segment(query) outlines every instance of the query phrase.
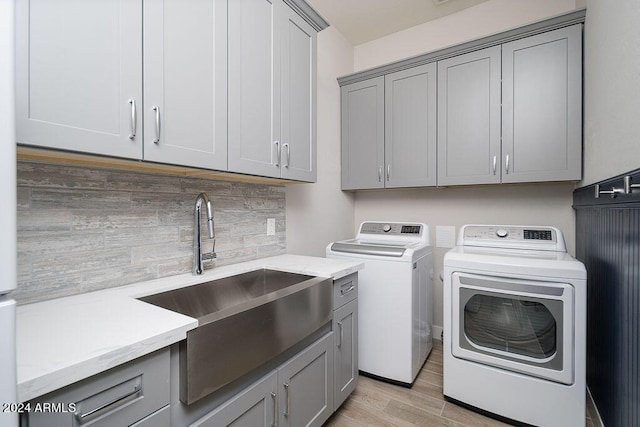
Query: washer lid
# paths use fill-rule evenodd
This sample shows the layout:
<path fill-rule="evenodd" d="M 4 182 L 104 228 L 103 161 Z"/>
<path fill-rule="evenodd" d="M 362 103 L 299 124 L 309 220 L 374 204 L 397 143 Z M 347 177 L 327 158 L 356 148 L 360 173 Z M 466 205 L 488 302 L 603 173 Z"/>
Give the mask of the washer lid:
<path fill-rule="evenodd" d="M 335 252 L 341 252 L 364 255 L 384 256 L 391 257 L 402 257 L 406 251 L 406 247 L 403 245 L 381 245 L 362 243 L 356 240 L 351 241 L 336 242 L 331 245 L 331 250 Z"/>

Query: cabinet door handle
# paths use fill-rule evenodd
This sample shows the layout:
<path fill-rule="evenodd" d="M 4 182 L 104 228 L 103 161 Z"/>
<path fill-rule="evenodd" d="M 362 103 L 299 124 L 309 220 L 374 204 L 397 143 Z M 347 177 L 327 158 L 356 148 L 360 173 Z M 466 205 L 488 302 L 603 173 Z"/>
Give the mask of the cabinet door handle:
<path fill-rule="evenodd" d="M 276 161 L 275 165 L 276 167 L 280 167 L 280 160 L 281 152 L 280 145 L 280 141 L 274 141 L 274 145 L 276 146 Z"/>
<path fill-rule="evenodd" d="M 388 182 L 390 179 L 391 170 L 391 166 L 389 163 L 387 166 L 387 174 L 386 178 Z"/>
<path fill-rule="evenodd" d="M 343 340 L 343 325 L 341 321 L 339 322 L 337 322 L 337 324 L 340 330 L 339 338 L 339 342 L 337 346 L 339 348 L 341 348 Z"/>
<path fill-rule="evenodd" d="M 74 414 L 79 423 L 82 424 L 89 421 L 90 419 L 124 404 L 135 398 L 137 398 L 142 391 L 142 386 L 139 384 L 137 384 L 132 391 L 120 397 L 118 397 L 104 404 L 85 413 L 79 413 L 77 412 Z"/>
<path fill-rule="evenodd" d="M 341 289 L 340 290 L 341 296 L 344 296 L 348 294 L 354 290 L 355 288 L 355 284 L 352 283 L 354 282 L 349 282 L 341 286 Z M 343 288 L 348 285 L 349 285 L 349 287 L 345 289 Z"/>
<path fill-rule="evenodd" d="M 158 106 L 153 106 L 152 109 L 155 113 L 155 130 L 156 138 L 152 141 L 156 144 L 159 144 L 160 140 L 161 129 L 160 116 L 160 110 Z"/>
<path fill-rule="evenodd" d="M 278 420 L 277 413 L 277 395 L 275 392 L 271 392 L 270 394 L 272 398 L 273 404 L 273 420 L 271 426 L 272 427 L 277 427 L 277 418 Z"/>
<path fill-rule="evenodd" d="M 379 166 L 378 171 L 378 181 L 381 182 L 382 182 L 382 166 Z"/>
<path fill-rule="evenodd" d="M 285 387 L 286 397 L 286 406 L 283 415 L 287 417 L 290 415 L 290 394 L 289 383 L 283 383 L 284 389 Z"/>
<path fill-rule="evenodd" d="M 136 104 L 134 99 L 129 99 L 129 103 L 131 107 L 131 127 L 130 125 L 131 132 L 129 136 L 129 140 L 134 140 L 136 136 L 137 126 L 137 113 Z"/>
<path fill-rule="evenodd" d="M 507 175 L 509 172 L 509 161 L 510 157 L 508 153 L 506 156 L 505 163 L 505 169 Z"/>
<path fill-rule="evenodd" d="M 283 146 L 286 150 L 287 155 L 286 156 L 286 164 L 282 165 L 286 168 L 289 168 L 290 162 L 290 147 L 288 143 L 284 143 Z"/>
<path fill-rule="evenodd" d="M 493 167 L 493 175 L 496 175 L 497 161 L 497 155 L 496 157 L 494 154 L 492 163 Z"/>

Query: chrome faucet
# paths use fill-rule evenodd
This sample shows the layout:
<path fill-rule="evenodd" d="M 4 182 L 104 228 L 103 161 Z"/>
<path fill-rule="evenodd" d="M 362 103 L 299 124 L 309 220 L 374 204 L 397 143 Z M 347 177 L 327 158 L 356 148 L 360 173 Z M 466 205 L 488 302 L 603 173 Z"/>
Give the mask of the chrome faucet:
<path fill-rule="evenodd" d="M 200 193 L 197 197 L 195 203 L 194 241 L 193 249 L 194 248 L 193 275 L 199 275 L 203 273 L 203 260 L 207 261 L 216 259 L 215 246 L 215 238 L 214 229 L 213 210 L 211 202 L 205 193 Z M 213 241 L 213 248 L 211 252 L 204 254 L 202 252 L 200 224 L 201 208 L 203 201 L 206 206 L 208 227 L 209 231 L 209 236 Z"/>

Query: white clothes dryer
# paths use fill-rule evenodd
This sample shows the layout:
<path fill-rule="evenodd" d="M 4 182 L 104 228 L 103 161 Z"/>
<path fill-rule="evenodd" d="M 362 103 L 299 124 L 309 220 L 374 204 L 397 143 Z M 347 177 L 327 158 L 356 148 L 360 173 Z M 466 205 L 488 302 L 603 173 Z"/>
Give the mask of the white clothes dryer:
<path fill-rule="evenodd" d="M 423 223 L 363 222 L 355 238 L 330 244 L 326 249 L 326 258 L 347 258 L 364 262 L 365 268 L 359 272 L 358 283 L 358 364 L 361 373 L 391 382 L 407 386 L 412 384 L 432 348 L 433 284 L 433 257 L 428 227 Z"/>
<path fill-rule="evenodd" d="M 460 230 L 456 247 L 450 250 L 444 257 L 443 391 L 446 398 L 501 417 L 536 426 L 585 426 L 586 362 L 586 271 L 583 264 L 568 255 L 561 231 L 553 227 L 465 225 Z"/>

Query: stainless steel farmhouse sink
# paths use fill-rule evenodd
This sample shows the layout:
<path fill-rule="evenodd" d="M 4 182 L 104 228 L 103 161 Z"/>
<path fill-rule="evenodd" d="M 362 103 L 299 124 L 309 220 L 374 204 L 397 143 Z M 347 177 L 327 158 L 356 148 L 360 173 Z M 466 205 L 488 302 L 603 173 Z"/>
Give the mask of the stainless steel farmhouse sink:
<path fill-rule="evenodd" d="M 332 310 L 332 294 L 331 279 L 265 269 L 254 271 L 140 298 L 144 302 L 187 315 L 198 319 L 198 327 L 188 332 L 186 340 L 180 344 L 180 398 L 183 403 L 190 404 L 230 383 L 277 356 L 310 335 L 331 320 Z"/>

